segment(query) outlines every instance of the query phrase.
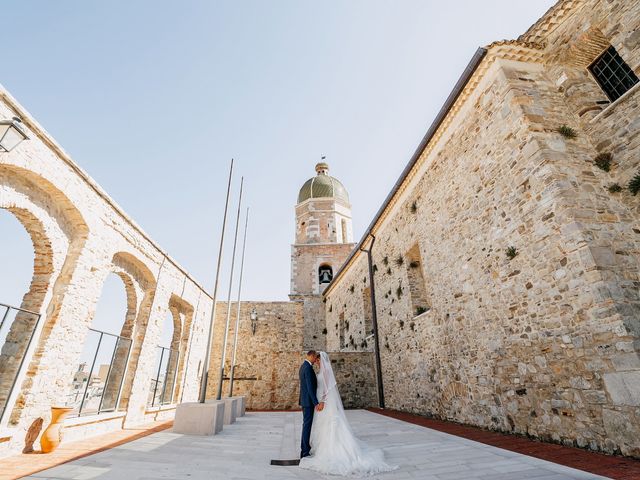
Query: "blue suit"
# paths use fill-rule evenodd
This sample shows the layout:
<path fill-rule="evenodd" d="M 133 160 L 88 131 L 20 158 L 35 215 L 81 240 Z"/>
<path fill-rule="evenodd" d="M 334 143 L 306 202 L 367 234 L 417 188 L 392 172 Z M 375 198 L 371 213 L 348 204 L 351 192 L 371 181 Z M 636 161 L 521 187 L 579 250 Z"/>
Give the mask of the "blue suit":
<path fill-rule="evenodd" d="M 310 455 L 310 437 L 314 413 L 314 407 L 319 403 L 316 395 L 317 385 L 317 378 L 312 366 L 307 360 L 301 366 L 299 370 L 300 390 L 299 403 L 303 411 L 303 422 L 301 446 L 301 458 Z"/>

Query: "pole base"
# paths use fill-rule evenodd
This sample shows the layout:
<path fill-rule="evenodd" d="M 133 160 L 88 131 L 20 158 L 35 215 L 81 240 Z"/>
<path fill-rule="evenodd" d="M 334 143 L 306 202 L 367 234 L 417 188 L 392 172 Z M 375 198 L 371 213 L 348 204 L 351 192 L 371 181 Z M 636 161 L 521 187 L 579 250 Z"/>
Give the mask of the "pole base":
<path fill-rule="evenodd" d="M 236 407 L 236 417 L 241 417 L 245 415 L 246 411 L 246 397 L 244 396 L 233 396 L 235 397 L 230 397 L 238 400 Z"/>
<path fill-rule="evenodd" d="M 229 397 L 220 399 L 225 403 L 224 414 L 224 425 L 229 425 L 235 423 L 237 416 L 237 412 L 239 401 L 237 397 Z"/>
<path fill-rule="evenodd" d="M 223 428 L 225 412 L 225 402 L 213 400 L 206 403 L 192 402 L 179 404 L 176 409 L 173 428 L 173 432 L 182 434 L 207 436 L 214 435 L 221 432 Z"/>

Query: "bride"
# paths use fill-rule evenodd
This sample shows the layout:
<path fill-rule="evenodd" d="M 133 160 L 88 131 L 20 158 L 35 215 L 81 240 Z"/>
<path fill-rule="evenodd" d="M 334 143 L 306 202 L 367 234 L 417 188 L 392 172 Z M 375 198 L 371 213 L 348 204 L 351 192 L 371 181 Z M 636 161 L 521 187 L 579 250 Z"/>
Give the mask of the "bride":
<path fill-rule="evenodd" d="M 384 461 L 384 455 L 382 450 L 371 448 L 355 436 L 346 418 L 329 358 L 325 352 L 320 352 L 320 370 L 318 378 L 317 395 L 319 401 L 324 403 L 324 409 L 315 413 L 311 433 L 311 455 L 300 459 L 300 467 L 327 474 L 342 475 L 369 475 L 393 470 L 397 468 L 388 464 Z"/>

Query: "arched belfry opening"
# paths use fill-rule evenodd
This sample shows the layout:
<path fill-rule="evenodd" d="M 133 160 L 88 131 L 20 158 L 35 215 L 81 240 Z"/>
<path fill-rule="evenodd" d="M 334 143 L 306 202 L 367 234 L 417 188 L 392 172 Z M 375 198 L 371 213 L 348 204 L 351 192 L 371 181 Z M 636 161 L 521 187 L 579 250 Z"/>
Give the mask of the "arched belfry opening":
<path fill-rule="evenodd" d="M 318 272 L 318 280 L 320 285 L 329 284 L 333 278 L 333 270 L 331 266 L 327 264 L 324 264 L 319 267 Z"/>

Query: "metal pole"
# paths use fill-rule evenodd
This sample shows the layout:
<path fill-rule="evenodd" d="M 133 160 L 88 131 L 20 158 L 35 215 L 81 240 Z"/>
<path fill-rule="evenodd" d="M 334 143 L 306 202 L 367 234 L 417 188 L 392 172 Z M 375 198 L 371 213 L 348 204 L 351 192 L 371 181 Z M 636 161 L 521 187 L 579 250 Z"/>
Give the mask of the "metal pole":
<path fill-rule="evenodd" d="M 207 343 L 200 388 L 199 403 L 205 403 L 208 378 L 208 369 L 210 361 L 212 341 L 214 333 L 214 329 L 217 293 L 219 281 L 219 276 L 222 259 L 223 248 L 229 198 L 230 193 L 233 169 L 233 160 L 232 158 L 230 167 L 228 183 L 223 220 L 216 271 L 215 281 L 212 299 L 212 305 Z"/>
<path fill-rule="evenodd" d="M 243 190 L 243 176 L 241 180 L 240 190 L 238 206 L 232 255 L 232 259 L 229 284 L 227 303 L 226 323 L 222 345 L 219 379 L 216 399 L 221 400 L 224 373 L 224 369 L 226 357 L 226 349 L 230 322 L 232 286 L 234 270 L 234 266 L 238 232 Z"/>
<path fill-rule="evenodd" d="M 381 361 L 380 355 L 379 338 L 376 303 L 374 275 L 371 250 L 372 251 L 375 240 L 375 236 L 370 234 L 372 240 L 368 250 L 364 250 L 361 246 L 360 250 L 367 253 L 369 275 L 370 281 L 370 293 L 372 308 L 372 324 L 374 336 L 374 352 L 376 368 L 376 374 L 379 405 L 380 408 L 384 409 L 385 405 L 383 383 Z"/>
<path fill-rule="evenodd" d="M 243 243 L 241 259 L 240 274 L 238 288 L 237 305 L 236 320 L 234 334 L 233 352 L 232 356 L 229 391 L 229 397 L 233 397 L 233 392 L 234 372 L 236 363 L 239 323 L 240 319 L 241 301 L 240 303 L 243 274 L 247 231 L 249 208 L 247 208 L 246 215 L 243 238 Z"/>

